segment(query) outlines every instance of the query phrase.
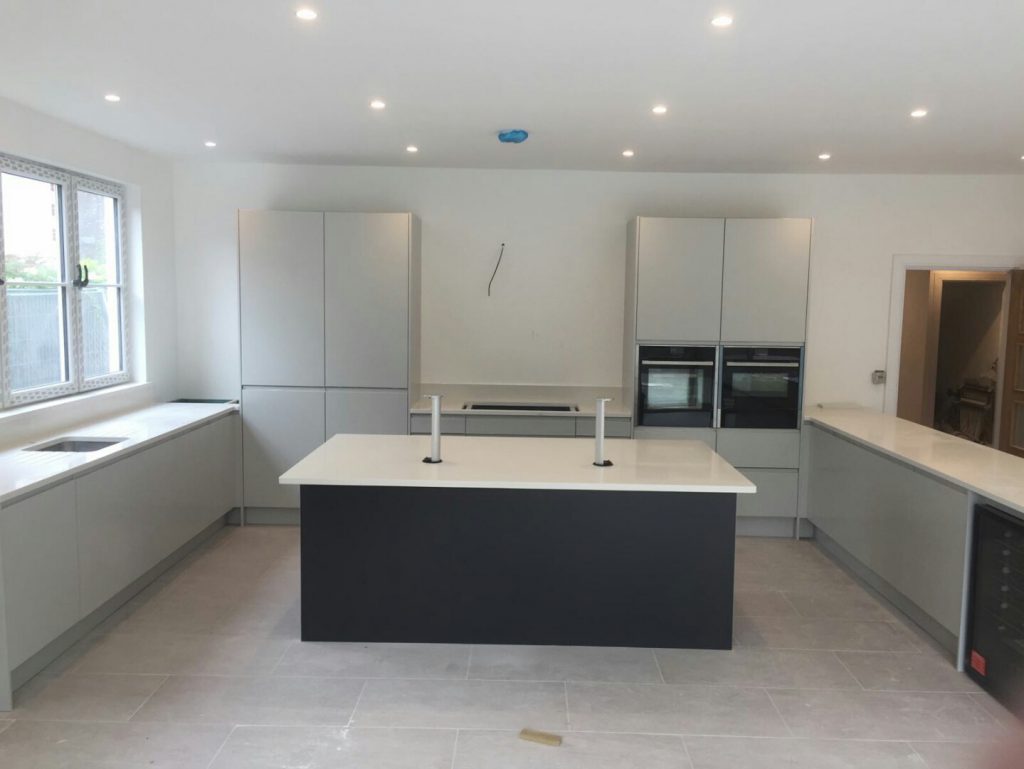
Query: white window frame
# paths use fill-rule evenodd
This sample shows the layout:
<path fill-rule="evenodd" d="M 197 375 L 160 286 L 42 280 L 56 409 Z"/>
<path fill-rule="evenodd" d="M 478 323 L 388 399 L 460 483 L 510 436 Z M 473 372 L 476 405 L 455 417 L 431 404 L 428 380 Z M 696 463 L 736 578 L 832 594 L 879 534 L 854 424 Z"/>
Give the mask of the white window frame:
<path fill-rule="evenodd" d="M 0 173 L 8 173 L 59 185 L 60 192 L 63 270 L 61 285 L 64 291 L 65 337 L 68 360 L 68 382 L 14 392 L 10 391 L 10 343 L 7 308 L 7 290 L 13 283 L 0 285 L 0 408 L 5 409 L 68 396 L 126 383 L 133 379 L 130 355 L 127 288 L 129 259 L 127 254 L 125 188 L 118 184 L 6 155 L 0 153 Z M 110 197 L 115 200 L 115 219 L 118 232 L 117 283 L 104 283 L 103 286 L 117 286 L 120 303 L 120 335 L 122 370 L 98 377 L 86 378 L 84 372 L 81 300 L 81 288 L 74 285 L 79 259 L 77 196 L 80 190 Z M 2 195 L 0 190 L 0 278 L 5 276 L 5 250 L 3 244 Z"/>

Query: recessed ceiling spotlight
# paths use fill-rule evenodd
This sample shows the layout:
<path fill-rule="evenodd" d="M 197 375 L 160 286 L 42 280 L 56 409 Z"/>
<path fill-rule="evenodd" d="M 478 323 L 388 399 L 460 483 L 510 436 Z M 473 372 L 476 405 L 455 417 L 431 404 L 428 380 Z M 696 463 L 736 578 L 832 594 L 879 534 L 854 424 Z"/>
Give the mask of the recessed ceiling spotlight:
<path fill-rule="evenodd" d="M 652 107 L 652 113 L 656 115 L 663 115 L 667 113 L 667 106 L 663 104 L 657 104 Z"/>
<path fill-rule="evenodd" d="M 917 119 L 923 118 L 928 115 L 928 110 L 924 108 L 917 108 L 910 112 L 910 117 Z"/>
<path fill-rule="evenodd" d="M 121 101 L 121 97 L 118 95 L 113 93 L 109 93 L 104 96 L 104 99 L 108 102 L 113 103 L 117 103 Z"/>
<path fill-rule="evenodd" d="M 318 15 L 317 11 L 308 7 L 302 7 L 297 10 L 295 16 L 302 21 L 312 21 L 317 19 Z"/>
<path fill-rule="evenodd" d="M 630 149 L 627 149 L 622 152 L 622 156 L 626 158 L 632 158 L 636 155 L 635 154 L 634 150 Z"/>
<path fill-rule="evenodd" d="M 723 28 L 730 27 L 733 23 L 733 17 L 726 14 L 722 14 L 713 18 L 711 22 L 712 26 L 719 28 Z"/>
<path fill-rule="evenodd" d="M 821 153 L 818 155 L 818 159 L 822 161 L 826 161 L 831 159 L 831 154 L 826 152 L 827 153 Z"/>
<path fill-rule="evenodd" d="M 386 107 L 386 102 L 380 99 L 373 99 L 369 105 L 373 110 L 384 110 Z"/>
<path fill-rule="evenodd" d="M 405 150 L 409 153 L 417 153 L 419 150 L 418 146 L 412 145 L 408 145 Z"/>
<path fill-rule="evenodd" d="M 204 142 L 204 146 L 208 148 L 215 148 L 218 144 L 214 141 L 210 140 Z"/>

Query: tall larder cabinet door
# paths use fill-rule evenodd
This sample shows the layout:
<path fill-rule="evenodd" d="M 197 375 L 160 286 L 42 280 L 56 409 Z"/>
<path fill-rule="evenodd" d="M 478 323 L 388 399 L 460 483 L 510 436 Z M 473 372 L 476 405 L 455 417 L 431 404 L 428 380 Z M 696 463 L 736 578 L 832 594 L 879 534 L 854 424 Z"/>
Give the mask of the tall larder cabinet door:
<path fill-rule="evenodd" d="M 722 342 L 803 344 L 805 334 L 811 222 L 807 219 L 727 219 L 725 229 L 725 259 L 723 283 Z"/>
<path fill-rule="evenodd" d="M 653 342 L 718 342 L 720 328 L 724 219 L 646 218 L 637 220 L 637 340 Z"/>
<path fill-rule="evenodd" d="M 408 388 L 409 331 L 409 271 L 411 215 L 405 214 L 326 213 L 326 384 L 330 387 Z"/>
<path fill-rule="evenodd" d="M 324 214 L 317 212 L 298 212 L 245 210 L 239 212 L 240 303 L 242 385 L 283 386 L 324 386 Z"/>
<path fill-rule="evenodd" d="M 251 508 L 299 508 L 299 487 L 280 485 L 278 477 L 325 441 L 325 393 L 324 389 L 246 387 L 242 393 L 244 506 Z"/>

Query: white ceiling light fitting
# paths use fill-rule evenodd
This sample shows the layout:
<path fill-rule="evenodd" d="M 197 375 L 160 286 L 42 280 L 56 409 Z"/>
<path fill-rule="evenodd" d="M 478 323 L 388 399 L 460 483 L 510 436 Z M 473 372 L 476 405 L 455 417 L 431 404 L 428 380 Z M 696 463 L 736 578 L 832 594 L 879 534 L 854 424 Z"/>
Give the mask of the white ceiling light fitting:
<path fill-rule="evenodd" d="M 121 97 L 114 93 L 109 93 L 104 96 L 105 100 L 110 103 L 117 103 L 121 101 Z"/>
<path fill-rule="evenodd" d="M 210 140 L 204 142 L 204 146 L 207 148 L 215 148 L 218 144 L 214 141 Z"/>
<path fill-rule="evenodd" d="M 418 153 L 419 149 L 417 146 L 413 145 L 408 145 L 406 148 L 407 153 L 413 154 Z"/>
<path fill-rule="evenodd" d="M 636 155 L 635 154 L 634 150 L 630 149 L 627 149 L 622 152 L 622 156 L 626 158 L 632 158 Z"/>
<path fill-rule="evenodd" d="M 668 110 L 667 106 L 663 104 L 656 104 L 651 109 L 652 113 L 656 115 L 665 115 Z"/>
<path fill-rule="evenodd" d="M 912 118 L 919 119 L 926 117 L 928 114 L 928 110 L 925 108 L 916 108 L 909 113 Z"/>
<path fill-rule="evenodd" d="M 316 10 L 308 7 L 302 7 L 297 9 L 295 14 L 298 19 L 304 21 L 312 21 L 318 19 L 318 14 Z"/>
<path fill-rule="evenodd" d="M 370 108 L 378 111 L 386 109 L 386 102 L 381 99 L 372 99 L 369 104 Z"/>
<path fill-rule="evenodd" d="M 831 159 L 831 154 L 826 152 L 825 153 L 821 153 L 818 155 L 818 159 L 822 161 L 826 161 Z"/>
<path fill-rule="evenodd" d="M 727 28 L 733 25 L 733 16 L 726 14 L 722 14 L 714 17 L 711 21 L 712 26 L 719 28 Z"/>

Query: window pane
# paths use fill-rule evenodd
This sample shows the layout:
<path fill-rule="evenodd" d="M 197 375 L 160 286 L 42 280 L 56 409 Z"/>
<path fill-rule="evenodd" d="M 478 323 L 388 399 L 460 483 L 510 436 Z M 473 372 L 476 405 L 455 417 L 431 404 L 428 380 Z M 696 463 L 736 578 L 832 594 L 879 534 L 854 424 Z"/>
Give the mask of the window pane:
<path fill-rule="evenodd" d="M 120 289 L 112 287 L 89 287 L 81 290 L 82 337 L 84 370 L 85 379 L 91 379 L 123 370 L 120 328 Z"/>
<path fill-rule="evenodd" d="M 39 283 L 60 282 L 63 276 L 60 196 L 59 185 L 6 173 L 0 175 L 0 196 L 2 196 L 3 242 L 5 254 L 5 276 L 8 282 L 22 281 Z"/>
<path fill-rule="evenodd" d="M 18 286 L 8 283 L 7 290 L 10 348 L 10 387 L 15 391 L 58 384 L 68 381 L 68 372 L 65 337 L 64 289 L 56 286 Z"/>
<path fill-rule="evenodd" d="M 118 266 L 118 237 L 116 200 L 108 196 L 80 190 L 77 194 L 79 254 L 80 263 L 88 267 L 90 280 L 96 283 L 119 283 Z"/>

